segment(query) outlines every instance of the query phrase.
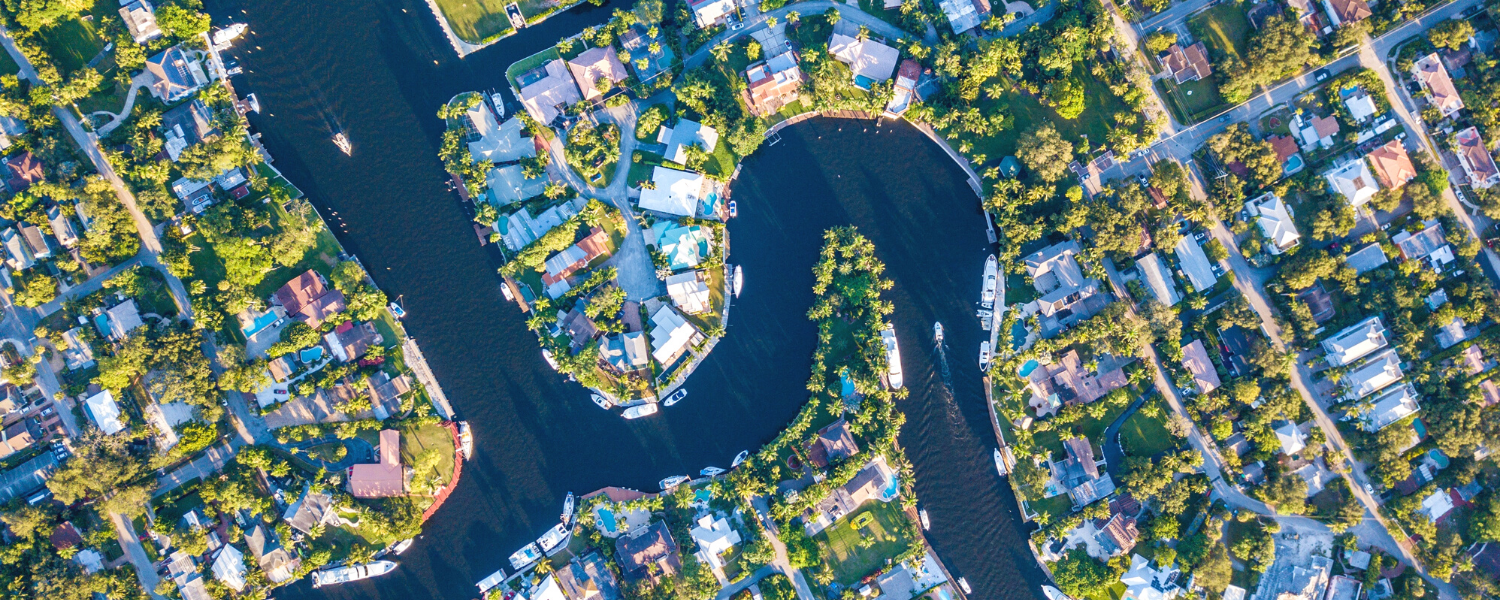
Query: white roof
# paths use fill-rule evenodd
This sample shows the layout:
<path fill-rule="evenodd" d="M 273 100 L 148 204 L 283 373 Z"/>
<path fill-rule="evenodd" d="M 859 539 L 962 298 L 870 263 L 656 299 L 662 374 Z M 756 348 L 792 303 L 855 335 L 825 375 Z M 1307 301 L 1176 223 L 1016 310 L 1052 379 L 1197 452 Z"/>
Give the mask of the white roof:
<path fill-rule="evenodd" d="M 1227 586 L 1222 596 L 1222 600 L 1244 600 L 1246 593 L 1245 589 L 1231 584 Z"/>
<path fill-rule="evenodd" d="M 668 145 L 664 157 L 668 160 L 681 164 L 686 164 L 686 147 L 695 144 L 708 153 L 712 153 L 716 148 L 719 135 L 715 129 L 687 119 L 681 119 L 675 127 L 661 127 L 658 134 L 658 142 Z"/>
<path fill-rule="evenodd" d="M 878 82 L 889 80 L 894 74 L 899 58 L 899 51 L 882 43 L 868 38 L 864 40 L 834 32 L 829 42 L 828 49 L 836 59 L 849 65 L 854 76 L 862 76 Z"/>
<path fill-rule="evenodd" d="M 550 180 L 546 175 L 531 179 L 525 178 L 524 167 L 518 164 L 512 164 L 492 169 L 487 176 L 487 181 L 493 201 L 500 206 L 504 206 L 529 199 L 540 195 L 545 192 L 546 187 Z"/>
<path fill-rule="evenodd" d="M 1334 366 L 1347 365 L 1387 345 L 1386 330 L 1378 314 L 1350 326 L 1322 342 L 1322 347 L 1326 353 L 1328 362 Z"/>
<path fill-rule="evenodd" d="M 960 34 L 977 26 L 980 22 L 980 16 L 972 0 L 940 0 L 939 5 L 950 23 L 955 34 Z"/>
<path fill-rule="evenodd" d="M 1366 161 L 1361 158 L 1350 162 L 1340 167 L 1325 173 L 1325 177 L 1329 182 L 1332 189 L 1342 195 L 1348 201 L 1350 205 L 1357 208 L 1368 202 L 1380 188 L 1378 183 L 1368 167 Z"/>
<path fill-rule="evenodd" d="M 721 554 L 741 542 L 741 535 L 730 526 L 725 518 L 720 517 L 715 519 L 713 515 L 705 515 L 698 519 L 696 525 L 690 532 L 691 537 L 697 544 L 700 549 L 700 558 L 717 568 L 722 566 Z"/>
<path fill-rule="evenodd" d="M 236 591 L 243 591 L 246 584 L 245 579 L 246 571 L 243 554 L 233 546 L 226 544 L 219 553 L 212 566 L 214 577 Z"/>
<path fill-rule="evenodd" d="M 1420 407 L 1414 387 L 1408 383 L 1396 387 L 1376 398 L 1370 411 L 1365 417 L 1365 430 L 1373 432 L 1378 431 L 1419 411 Z"/>
<path fill-rule="evenodd" d="M 1349 387 L 1348 397 L 1356 399 L 1362 398 L 1399 380 L 1404 376 L 1400 365 L 1400 359 L 1394 349 L 1388 348 L 1369 359 L 1357 369 L 1349 373 L 1344 377 L 1344 381 Z"/>
<path fill-rule="evenodd" d="M 496 123 L 493 114 L 485 104 L 481 103 L 469 111 L 470 120 L 482 138 L 468 143 L 472 161 L 477 162 L 489 160 L 495 163 L 503 163 L 536 156 L 536 148 L 531 137 L 522 135 L 523 126 L 519 119 L 514 117 L 503 124 Z"/>
<path fill-rule="evenodd" d="M 1264 234 L 1280 249 L 1288 248 L 1299 240 L 1300 236 L 1296 229 L 1291 216 L 1285 204 L 1273 193 L 1267 193 L 1255 199 L 1246 202 L 1246 208 L 1257 221 L 1258 225 Z"/>
<path fill-rule="evenodd" d="M 1287 455 L 1295 455 L 1306 447 L 1305 440 L 1306 436 L 1299 428 L 1296 423 L 1289 421 L 1274 430 L 1281 447 L 1282 452 Z"/>
<path fill-rule="evenodd" d="M 136 303 L 133 298 L 127 300 L 107 310 L 112 337 L 118 340 L 123 340 L 128 337 L 130 331 L 143 326 Z"/>
<path fill-rule="evenodd" d="M 706 179 L 702 174 L 677 170 L 659 166 L 654 167 L 652 180 L 656 189 L 642 189 L 639 204 L 640 208 L 677 216 L 694 217 L 697 213 L 698 205 L 704 194 Z"/>
<path fill-rule="evenodd" d="M 124 429 L 124 425 L 119 418 L 121 411 L 110 391 L 106 389 L 92 396 L 85 400 L 86 411 L 95 424 L 107 435 L 112 435 Z"/>
<path fill-rule="evenodd" d="M 1431 522 L 1435 523 L 1449 512 L 1453 510 L 1454 504 L 1451 496 L 1445 489 L 1438 489 L 1430 495 L 1422 500 L 1422 511 L 1427 514 Z"/>
<path fill-rule="evenodd" d="M 533 589 L 531 596 L 531 600 L 569 600 L 564 594 L 561 587 L 557 583 L 553 575 L 549 574 L 537 587 Z"/>
<path fill-rule="evenodd" d="M 1181 296 L 1176 287 L 1169 270 L 1157 254 L 1153 252 L 1139 259 L 1137 263 L 1138 268 L 1156 299 L 1164 305 L 1171 306 L 1181 301 Z"/>
<path fill-rule="evenodd" d="M 675 305 L 684 312 L 688 314 L 695 314 L 706 312 L 710 306 L 710 291 L 708 285 L 699 279 L 699 274 L 696 270 L 669 276 L 665 281 L 668 293 Z"/>
<path fill-rule="evenodd" d="M 1216 284 L 1218 276 L 1213 273 L 1211 261 L 1193 235 L 1182 236 L 1174 251 L 1182 270 L 1195 290 L 1201 292 L 1210 289 Z"/>
<path fill-rule="evenodd" d="M 1378 109 L 1371 96 L 1361 90 L 1361 93 L 1356 93 L 1346 100 L 1345 103 L 1351 114 L 1352 118 L 1357 121 L 1361 121 L 1376 114 Z"/>
<path fill-rule="evenodd" d="M 698 331 L 670 306 L 663 306 L 649 319 L 653 326 L 650 335 L 650 340 L 652 348 L 652 356 L 659 362 L 664 363 L 673 358 L 688 345 L 692 338 Z"/>
<path fill-rule="evenodd" d="M 1174 597 L 1181 591 L 1174 581 L 1169 581 L 1178 570 L 1174 568 L 1157 569 L 1152 567 L 1152 561 L 1134 553 L 1130 567 L 1119 579 L 1128 587 L 1124 596 L 1138 600 L 1168 600 Z"/>
<path fill-rule="evenodd" d="M 692 6 L 695 18 L 700 27 L 707 27 L 715 24 L 734 11 L 735 7 L 733 0 L 713 0 Z"/>

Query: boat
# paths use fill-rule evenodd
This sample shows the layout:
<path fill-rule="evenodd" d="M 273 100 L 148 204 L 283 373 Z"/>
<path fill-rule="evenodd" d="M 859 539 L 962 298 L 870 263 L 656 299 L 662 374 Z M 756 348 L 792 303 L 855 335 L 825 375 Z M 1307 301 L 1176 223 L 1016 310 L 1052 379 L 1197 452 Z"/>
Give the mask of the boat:
<path fill-rule="evenodd" d="M 490 98 L 497 113 L 497 118 L 503 119 L 505 112 L 505 106 L 503 96 L 499 93 L 491 93 Z"/>
<path fill-rule="evenodd" d="M 980 343 L 979 360 L 981 370 L 987 369 L 991 359 L 991 350 L 989 341 L 984 341 Z"/>
<path fill-rule="evenodd" d="M 700 475 L 706 477 L 714 477 L 724 473 L 726 469 L 710 466 L 700 470 Z"/>
<path fill-rule="evenodd" d="M 1049 600 L 1071 600 L 1073 599 L 1057 588 L 1049 585 L 1042 585 L 1042 590 L 1045 597 Z"/>
<path fill-rule="evenodd" d="M 503 569 L 500 569 L 475 584 L 482 596 L 491 589 L 497 586 L 505 580 L 505 573 Z"/>
<path fill-rule="evenodd" d="M 472 458 L 473 444 L 473 440 L 469 425 L 465 420 L 458 423 L 458 435 L 460 443 L 460 450 L 466 460 Z"/>
<path fill-rule="evenodd" d="M 393 301 L 388 304 L 388 308 L 394 317 L 398 319 L 404 319 L 406 314 L 402 306 L 396 302 Z"/>
<path fill-rule="evenodd" d="M 352 156 L 352 146 L 346 135 L 342 132 L 338 132 L 333 137 L 333 142 L 341 151 L 347 155 Z"/>
<path fill-rule="evenodd" d="M 259 113 L 261 112 L 261 106 L 255 93 L 249 93 L 244 99 L 244 104 L 249 111 Z"/>
<path fill-rule="evenodd" d="M 566 541 L 570 537 L 571 531 L 565 524 L 559 523 L 550 529 L 536 541 L 536 544 L 544 554 L 550 555 L 564 546 Z"/>
<path fill-rule="evenodd" d="M 903 387 L 904 381 L 902 374 L 901 362 L 899 349 L 893 326 L 887 326 L 881 333 L 882 339 L 887 349 L 888 368 L 887 381 L 890 388 L 895 389 Z"/>
<path fill-rule="evenodd" d="M 389 554 L 395 555 L 399 556 L 412 546 L 415 538 L 410 538 L 398 542 L 388 549 Z"/>
<path fill-rule="evenodd" d="M 930 529 L 930 523 L 927 511 L 924 509 L 920 509 L 919 514 L 920 520 L 924 531 Z"/>
<path fill-rule="evenodd" d="M 229 43 L 241 36 L 247 29 L 247 25 L 243 23 L 236 23 L 227 27 L 216 30 L 212 35 L 212 43 L 216 48 L 223 49 L 228 47 Z"/>
<path fill-rule="evenodd" d="M 661 404 L 666 407 L 671 407 L 685 398 L 687 394 L 686 389 L 679 389 L 668 397 Z"/>
<path fill-rule="evenodd" d="M 736 455 L 732 462 L 731 468 L 737 467 L 745 461 L 749 454 L 749 450 L 745 450 L 740 453 Z"/>
<path fill-rule="evenodd" d="M 737 203 L 733 200 L 728 201 L 728 209 L 729 217 L 733 218 L 737 217 Z"/>
<path fill-rule="evenodd" d="M 320 571 L 313 573 L 313 587 L 317 588 L 326 585 L 334 585 L 376 577 L 388 573 L 396 568 L 396 563 L 389 561 L 381 560 L 359 565 L 339 567 Z"/>
<path fill-rule="evenodd" d="M 502 283 L 501 287 L 502 294 L 506 301 L 515 301 L 514 294 L 513 294 L 508 283 Z"/>
<path fill-rule="evenodd" d="M 661 480 L 660 486 L 664 492 L 691 480 L 690 476 L 684 475 L 675 475 Z"/>
<path fill-rule="evenodd" d="M 546 349 L 541 350 L 545 361 L 555 370 L 559 370 L 559 365 L 554 358 L 550 351 Z"/>
<path fill-rule="evenodd" d="M 591 399 L 594 403 L 602 408 L 607 409 L 611 408 L 612 404 L 608 399 L 597 393 L 591 393 Z"/>
<path fill-rule="evenodd" d="M 635 419 L 655 414 L 659 411 L 655 403 L 648 403 L 624 409 L 623 414 L 624 418 L 629 419 Z"/>
<path fill-rule="evenodd" d="M 732 290 L 735 297 L 738 298 L 743 284 L 743 277 L 741 265 L 736 265 L 733 272 L 732 285 Z"/>
<path fill-rule="evenodd" d="M 1004 454 L 998 447 L 992 452 L 999 475 L 1004 476 L 1008 476 L 1008 466 Z"/>
<path fill-rule="evenodd" d="M 986 260 L 984 268 L 984 272 L 983 285 L 981 295 L 981 304 L 986 308 L 992 308 L 996 299 L 996 292 L 998 284 L 998 265 L 996 257 L 992 254 Z"/>
<path fill-rule="evenodd" d="M 561 520 L 563 524 L 570 524 L 574 515 L 575 501 L 575 497 L 572 492 L 568 492 L 566 496 L 562 513 Z"/>
<path fill-rule="evenodd" d="M 958 578 L 958 583 L 960 587 L 966 595 L 972 593 L 970 586 L 964 577 Z"/>
<path fill-rule="evenodd" d="M 543 555 L 535 542 L 529 544 L 512 554 L 509 558 L 510 563 L 515 571 L 520 571 L 538 561 Z"/>
<path fill-rule="evenodd" d="M 944 330 L 942 324 L 939 322 L 934 322 L 934 342 L 939 345 L 943 342 L 944 338 Z"/>

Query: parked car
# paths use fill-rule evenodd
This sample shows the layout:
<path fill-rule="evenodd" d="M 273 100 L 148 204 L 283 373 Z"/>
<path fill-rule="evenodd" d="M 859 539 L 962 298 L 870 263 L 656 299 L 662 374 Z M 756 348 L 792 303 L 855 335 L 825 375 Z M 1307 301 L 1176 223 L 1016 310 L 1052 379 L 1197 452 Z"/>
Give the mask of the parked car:
<path fill-rule="evenodd" d="M 1315 81 L 1321 82 L 1328 78 L 1330 74 L 1326 68 L 1322 68 L 1314 71 Z"/>

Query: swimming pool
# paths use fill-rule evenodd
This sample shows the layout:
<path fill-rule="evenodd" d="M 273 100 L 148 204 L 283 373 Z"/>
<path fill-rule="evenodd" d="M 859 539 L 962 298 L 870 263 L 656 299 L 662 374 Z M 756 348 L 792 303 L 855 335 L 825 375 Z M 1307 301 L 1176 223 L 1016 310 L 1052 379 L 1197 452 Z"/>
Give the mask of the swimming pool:
<path fill-rule="evenodd" d="M 300 352 L 299 357 L 303 363 L 308 363 L 315 362 L 321 359 L 324 352 L 321 346 L 305 349 Z"/>
<path fill-rule="evenodd" d="M 606 532 L 613 533 L 617 531 L 617 523 L 613 511 L 601 507 L 595 510 L 600 522 L 603 526 Z"/>
<path fill-rule="evenodd" d="M 1012 349 L 1020 349 L 1025 343 L 1028 333 L 1025 327 L 1018 321 L 1013 324 L 1011 331 L 1011 343 Z"/>
<path fill-rule="evenodd" d="M 247 338 L 252 337 L 268 326 L 275 322 L 278 318 L 276 314 L 272 312 L 267 312 L 254 320 L 249 326 L 242 328 L 242 332 Z"/>
<path fill-rule="evenodd" d="M 846 366 L 840 370 L 841 393 L 841 397 L 848 398 L 856 394 L 856 390 L 853 381 L 848 375 L 848 370 Z"/>
<path fill-rule="evenodd" d="M 1022 378 L 1028 377 L 1035 369 L 1040 364 L 1035 360 L 1033 359 L 1028 361 L 1019 368 L 1018 373 Z"/>

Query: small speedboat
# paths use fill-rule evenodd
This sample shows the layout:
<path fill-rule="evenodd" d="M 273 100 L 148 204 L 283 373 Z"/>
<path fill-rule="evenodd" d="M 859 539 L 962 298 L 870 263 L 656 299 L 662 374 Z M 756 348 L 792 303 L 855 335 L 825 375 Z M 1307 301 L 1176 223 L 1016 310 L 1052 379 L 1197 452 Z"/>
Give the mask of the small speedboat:
<path fill-rule="evenodd" d="M 543 348 L 542 353 L 545 361 L 555 370 L 559 370 L 559 365 L 549 350 Z"/>
<path fill-rule="evenodd" d="M 957 579 L 960 587 L 966 595 L 972 593 L 970 586 L 965 578 L 961 577 Z"/>
<path fill-rule="evenodd" d="M 412 546 L 415 538 L 410 538 L 398 542 L 389 549 L 389 554 L 395 555 L 399 556 Z"/>
<path fill-rule="evenodd" d="M 934 340 L 936 344 L 942 344 L 944 337 L 944 330 L 942 324 L 939 322 L 934 322 Z"/>
<path fill-rule="evenodd" d="M 564 524 L 570 524 L 573 518 L 575 505 L 575 497 L 572 492 L 568 492 L 566 496 L 561 517 L 561 522 Z"/>
<path fill-rule="evenodd" d="M 930 523 L 927 511 L 924 509 L 920 509 L 919 514 L 920 520 L 924 531 L 930 529 Z"/>
<path fill-rule="evenodd" d="M 458 435 L 460 443 L 460 450 L 466 460 L 472 458 L 473 446 L 473 440 L 469 424 L 465 421 L 458 422 Z"/>
<path fill-rule="evenodd" d="M 993 451 L 993 456 L 999 475 L 1004 476 L 1008 476 L 1008 466 L 1003 453 L 998 447 Z"/>
<path fill-rule="evenodd" d="M 223 49 L 227 48 L 231 42 L 241 36 L 248 28 L 246 24 L 242 23 L 236 23 L 220 29 L 213 32 L 211 41 L 214 46 Z"/>
<path fill-rule="evenodd" d="M 394 301 L 389 303 L 388 308 L 394 317 L 398 319 L 403 319 L 407 315 L 401 305 Z"/>
<path fill-rule="evenodd" d="M 1042 585 L 1042 590 L 1045 597 L 1049 600 L 1071 600 L 1073 599 L 1057 588 L 1049 585 Z"/>
<path fill-rule="evenodd" d="M 749 454 L 749 450 L 745 450 L 740 453 L 736 455 L 732 462 L 731 468 L 737 467 L 741 464 L 748 458 Z"/>
<path fill-rule="evenodd" d="M 688 475 L 676 475 L 664 479 L 659 482 L 660 486 L 663 491 L 667 491 L 692 479 Z"/>
<path fill-rule="evenodd" d="M 987 369 L 991 359 L 991 354 L 990 343 L 987 341 L 983 341 L 980 346 L 979 357 L 979 362 L 981 369 Z"/>
<path fill-rule="evenodd" d="M 333 137 L 333 141 L 340 150 L 347 155 L 352 156 L 352 145 L 347 136 L 342 132 L 338 132 Z"/>
<path fill-rule="evenodd" d="M 743 275 L 741 265 L 736 265 L 733 272 L 732 285 L 733 294 L 737 299 L 740 294 L 743 283 Z"/>
<path fill-rule="evenodd" d="M 541 559 L 543 555 L 537 544 L 533 542 L 528 544 L 519 550 L 512 554 L 509 559 L 514 571 L 520 571 Z"/>
<path fill-rule="evenodd" d="M 671 407 L 685 398 L 687 394 L 687 390 L 683 389 L 679 389 L 663 401 L 662 405 L 666 407 Z"/>
<path fill-rule="evenodd" d="M 609 409 L 613 406 L 610 401 L 598 393 L 593 393 L 591 396 L 591 400 L 597 405 L 605 409 Z"/>
<path fill-rule="evenodd" d="M 715 477 L 725 472 L 725 469 L 710 466 L 700 470 L 700 475 L 706 477 Z"/>
<path fill-rule="evenodd" d="M 659 411 L 656 404 L 652 403 L 648 403 L 624 409 L 623 414 L 624 418 L 629 419 L 635 419 L 655 414 Z"/>
<path fill-rule="evenodd" d="M 737 205 L 734 200 L 730 200 L 727 205 L 729 217 L 733 218 L 737 217 Z"/>

